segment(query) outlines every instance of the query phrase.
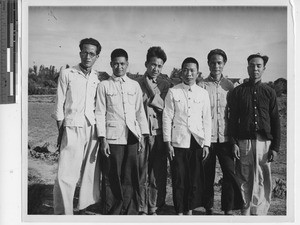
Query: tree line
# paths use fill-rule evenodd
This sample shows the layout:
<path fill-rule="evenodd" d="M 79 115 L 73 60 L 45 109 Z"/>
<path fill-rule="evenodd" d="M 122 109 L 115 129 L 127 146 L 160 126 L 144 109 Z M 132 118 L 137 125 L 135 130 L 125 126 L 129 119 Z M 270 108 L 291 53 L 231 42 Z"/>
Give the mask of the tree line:
<path fill-rule="evenodd" d="M 56 94 L 57 83 L 60 69 L 55 68 L 55 66 L 50 65 L 48 68 L 43 65 L 39 66 L 35 65 L 29 68 L 28 73 L 28 95 L 51 95 Z M 283 94 L 287 94 L 287 80 L 284 78 L 279 78 L 276 80 L 267 82 L 267 84 L 275 90 L 278 97 Z M 177 68 L 173 68 L 172 73 L 171 71 L 170 77 L 165 74 L 161 74 L 160 77 L 167 80 L 171 85 L 171 86 L 175 85 L 181 81 L 180 76 L 181 70 Z M 105 72 L 98 72 L 99 78 L 101 80 L 107 79 L 109 76 L 109 74 Z M 142 75 L 140 73 L 134 74 L 129 73 L 127 74 L 130 78 L 135 79 Z M 234 83 L 239 84 L 244 81 L 236 78 L 229 78 Z M 198 81 L 202 79 L 200 74 Z M 70 67 L 66 64 L 66 68 Z"/>

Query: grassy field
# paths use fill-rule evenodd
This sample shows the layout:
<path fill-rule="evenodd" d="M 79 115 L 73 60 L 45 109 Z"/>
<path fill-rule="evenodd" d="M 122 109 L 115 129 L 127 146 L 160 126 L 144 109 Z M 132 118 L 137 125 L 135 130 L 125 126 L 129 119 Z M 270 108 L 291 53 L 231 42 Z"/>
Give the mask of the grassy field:
<path fill-rule="evenodd" d="M 31 154 L 35 149 L 44 147 L 51 152 L 56 151 L 56 147 L 57 130 L 55 120 L 50 117 L 53 110 L 53 96 L 29 96 L 28 109 L 28 196 L 28 214 L 53 214 L 53 206 L 52 191 L 57 167 L 57 163 L 55 160 L 47 159 Z M 286 137 L 287 133 L 286 128 L 286 103 L 287 99 L 285 96 L 278 98 L 281 120 L 281 132 L 282 138 L 280 151 L 278 155 L 277 161 L 272 164 L 273 183 L 276 185 L 276 181 L 281 183 L 277 185 L 278 190 L 273 197 L 269 215 L 286 215 L 286 200 L 284 190 L 285 192 L 286 174 Z M 221 189 L 219 183 L 218 183 L 222 176 L 219 165 L 217 165 L 215 188 L 215 203 L 214 208 L 217 215 L 221 215 L 220 206 L 220 195 Z M 166 215 L 171 215 L 175 214 L 173 207 L 171 185 L 170 179 L 169 181 L 168 179 L 166 205 L 160 213 Z M 87 212 L 89 214 L 101 214 L 99 207 L 96 205 L 91 207 Z M 194 211 L 194 214 L 200 215 L 204 214 L 204 209 L 200 208 Z M 239 215 L 238 210 L 234 214 Z M 75 197 L 75 203 L 77 200 Z"/>

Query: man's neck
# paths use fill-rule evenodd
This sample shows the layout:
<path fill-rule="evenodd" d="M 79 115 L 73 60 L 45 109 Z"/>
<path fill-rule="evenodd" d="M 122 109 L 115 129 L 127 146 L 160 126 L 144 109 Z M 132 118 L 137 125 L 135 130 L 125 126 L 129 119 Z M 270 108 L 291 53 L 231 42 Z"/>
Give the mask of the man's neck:
<path fill-rule="evenodd" d="M 219 81 L 218 82 L 221 80 L 222 76 L 222 74 L 218 74 L 216 75 L 210 74 L 211 78 L 215 81 Z"/>
<path fill-rule="evenodd" d="M 84 66 L 80 63 L 79 66 L 80 64 L 80 68 L 82 72 L 86 75 L 90 73 L 91 72 L 91 68 L 88 68 Z"/>
<path fill-rule="evenodd" d="M 254 84 L 255 84 L 261 81 L 261 79 L 251 79 L 250 77 L 249 81 Z"/>
<path fill-rule="evenodd" d="M 123 76 L 118 76 L 114 74 L 112 75 L 116 78 L 124 78 L 126 74 L 122 75 Z"/>
<path fill-rule="evenodd" d="M 146 72 L 146 76 L 150 79 L 156 80 L 158 76 L 154 77 L 150 76 L 150 74 Z"/>
<path fill-rule="evenodd" d="M 192 86 L 196 83 L 188 84 L 184 82 L 182 83 L 184 84 L 191 87 Z"/>

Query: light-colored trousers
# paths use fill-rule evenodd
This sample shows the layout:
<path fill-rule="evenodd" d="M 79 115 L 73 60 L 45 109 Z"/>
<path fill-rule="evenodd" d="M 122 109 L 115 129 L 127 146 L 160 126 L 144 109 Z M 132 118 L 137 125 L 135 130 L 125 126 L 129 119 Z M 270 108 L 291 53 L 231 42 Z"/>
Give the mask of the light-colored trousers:
<path fill-rule="evenodd" d="M 54 197 L 54 214 L 59 214 L 73 215 L 73 199 L 77 183 L 80 181 L 80 189 L 78 207 L 79 210 L 84 209 L 90 205 L 96 203 L 100 198 L 100 166 L 98 165 L 99 161 L 97 160 L 98 146 L 97 137 L 95 127 L 95 125 L 90 126 L 86 120 L 84 127 L 65 127 L 62 139 L 58 164 L 58 168 L 57 177 L 55 181 L 53 193 Z"/>
<path fill-rule="evenodd" d="M 242 212 L 243 215 L 267 215 L 270 206 L 272 190 L 272 183 L 270 162 L 267 162 L 267 158 L 270 145 L 271 141 L 267 140 L 263 138 L 259 135 L 257 135 L 257 139 L 252 140 L 240 140 L 238 141 L 240 152 L 240 160 L 236 160 L 236 173 L 241 186 L 242 195 L 245 203 Z"/>

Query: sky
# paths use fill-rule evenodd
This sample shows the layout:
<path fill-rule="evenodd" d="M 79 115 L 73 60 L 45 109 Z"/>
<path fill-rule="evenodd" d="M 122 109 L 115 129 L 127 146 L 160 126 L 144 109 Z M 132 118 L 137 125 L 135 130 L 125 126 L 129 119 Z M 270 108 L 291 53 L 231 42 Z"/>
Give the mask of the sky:
<path fill-rule="evenodd" d="M 79 43 L 82 38 L 92 37 L 98 40 L 103 47 L 99 58 L 94 65 L 94 69 L 111 73 L 110 63 L 110 54 L 116 48 L 123 48 L 128 52 L 129 58 L 128 72 L 144 74 L 145 70 L 146 51 L 152 46 L 161 46 L 167 54 L 167 60 L 163 68 L 162 73 L 170 75 L 173 68 L 180 68 L 182 61 L 187 57 L 193 57 L 197 59 L 200 65 L 200 71 L 205 78 L 209 73 L 207 62 L 207 55 L 211 49 L 220 48 L 226 52 L 228 59 L 223 71 L 223 75 L 233 78 L 247 78 L 247 57 L 251 54 L 260 52 L 270 57 L 263 76 L 263 81 L 273 81 L 280 77 L 287 78 L 287 7 L 214 6 L 95 6 L 91 7 L 71 6 L 30 6 L 28 14 L 28 66 L 39 65 L 48 66 L 52 65 L 58 68 L 67 64 L 71 66 L 79 63 Z"/>

